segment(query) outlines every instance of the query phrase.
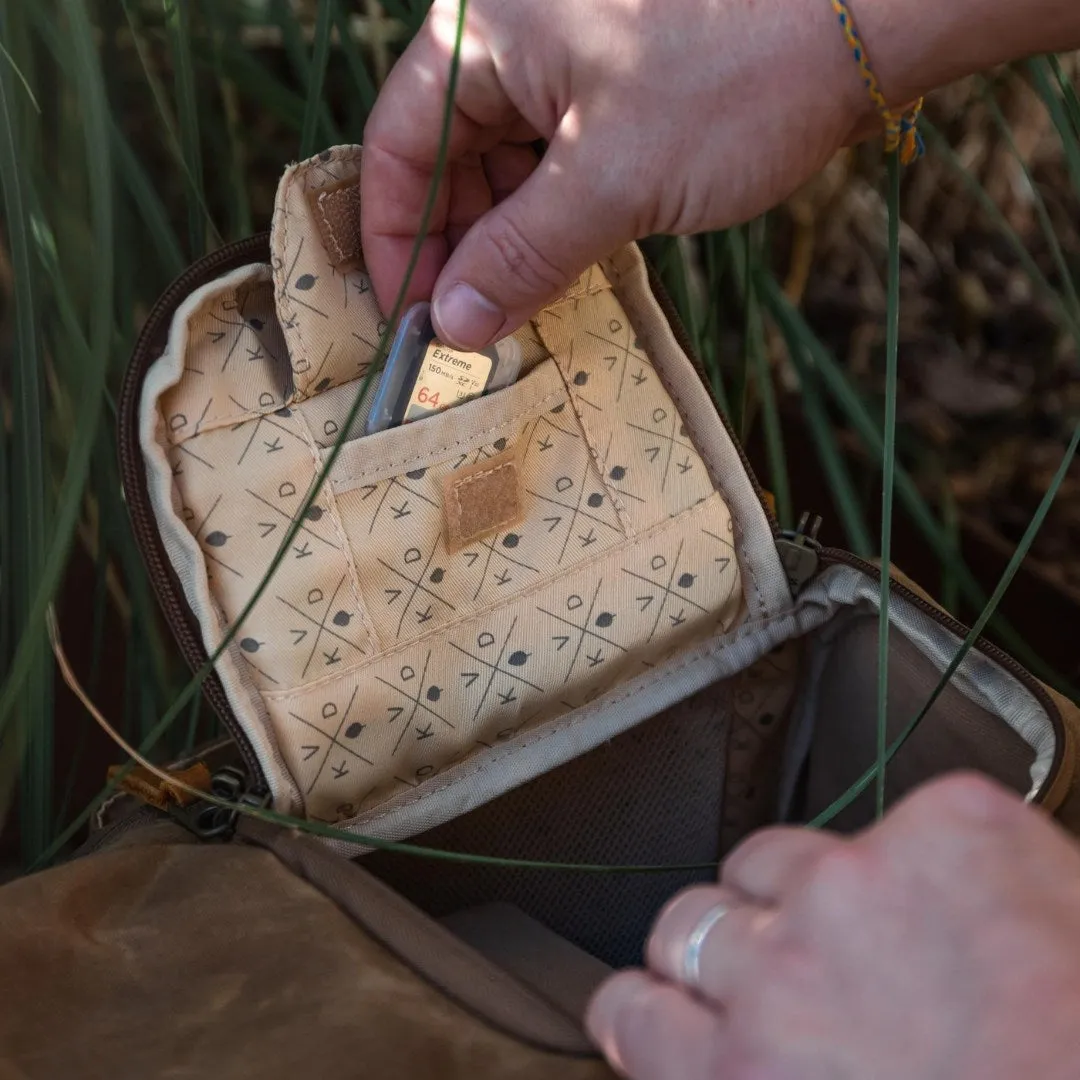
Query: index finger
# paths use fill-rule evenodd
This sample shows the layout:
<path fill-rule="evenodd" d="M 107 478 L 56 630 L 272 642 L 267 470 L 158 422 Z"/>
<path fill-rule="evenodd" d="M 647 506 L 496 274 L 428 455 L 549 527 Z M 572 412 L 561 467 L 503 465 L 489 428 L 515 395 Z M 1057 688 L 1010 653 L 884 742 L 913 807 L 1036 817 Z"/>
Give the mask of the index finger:
<path fill-rule="evenodd" d="M 365 128 L 365 143 L 361 166 L 362 244 L 366 263 L 379 302 L 385 313 L 391 310 L 404 280 L 435 176 L 442 136 L 457 22 L 438 4 L 388 77 Z M 450 121 L 447 154 L 448 166 L 488 148 L 514 116 L 514 109 L 500 86 L 486 49 L 475 34 L 463 38 L 458 81 Z M 450 251 L 446 235 L 452 194 L 450 169 L 440 181 L 415 270 L 404 296 L 405 305 L 429 296 Z"/>

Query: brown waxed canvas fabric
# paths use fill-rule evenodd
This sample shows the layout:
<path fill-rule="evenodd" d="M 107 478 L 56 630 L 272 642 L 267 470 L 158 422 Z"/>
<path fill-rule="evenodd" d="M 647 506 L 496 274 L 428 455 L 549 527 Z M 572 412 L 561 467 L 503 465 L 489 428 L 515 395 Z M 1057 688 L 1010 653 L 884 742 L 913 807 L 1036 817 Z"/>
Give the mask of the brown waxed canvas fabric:
<path fill-rule="evenodd" d="M 498 1030 L 435 989 L 366 933 L 341 908 L 268 852 L 242 843 L 207 845 L 186 842 L 179 827 L 167 824 L 135 833 L 127 844 L 6 885 L 0 892 L 0 1072 L 4 1080 L 144 1080 L 149 1077 L 287 1080 L 306 1075 L 324 1080 L 381 1077 L 451 1080 L 509 1076 L 526 1080 L 601 1080 L 611 1075 L 600 1060 L 578 1053 L 547 1051 Z M 570 1022 L 549 1016 L 536 1022 L 539 1030 L 571 1030 Z"/>

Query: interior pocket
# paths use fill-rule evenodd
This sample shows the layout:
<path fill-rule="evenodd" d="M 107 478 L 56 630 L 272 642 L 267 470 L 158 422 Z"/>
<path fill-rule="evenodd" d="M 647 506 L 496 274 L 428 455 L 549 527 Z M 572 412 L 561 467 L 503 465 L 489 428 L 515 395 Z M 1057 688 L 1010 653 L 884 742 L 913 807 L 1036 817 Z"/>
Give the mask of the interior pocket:
<path fill-rule="evenodd" d="M 344 447 L 329 480 L 371 617 L 382 648 L 390 649 L 514 597 L 620 545 L 626 534 L 586 443 L 555 361 L 548 360 L 511 387 L 420 421 L 353 441 Z M 471 539 L 452 550 L 447 537 L 452 491 L 459 475 L 484 476 L 485 461 L 510 470 L 511 490 L 496 494 L 509 504 L 502 518 L 507 524 Z"/>

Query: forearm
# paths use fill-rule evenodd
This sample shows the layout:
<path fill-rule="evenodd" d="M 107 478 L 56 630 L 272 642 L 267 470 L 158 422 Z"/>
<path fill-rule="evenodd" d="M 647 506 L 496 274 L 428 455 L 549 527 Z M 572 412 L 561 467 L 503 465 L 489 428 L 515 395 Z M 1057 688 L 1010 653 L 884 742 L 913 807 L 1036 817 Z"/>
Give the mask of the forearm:
<path fill-rule="evenodd" d="M 1046 52 L 1063 52 L 1080 48 L 1080 0 L 856 0 L 850 5 L 885 94 L 893 105 L 901 105 L 951 81 L 1003 63 Z"/>

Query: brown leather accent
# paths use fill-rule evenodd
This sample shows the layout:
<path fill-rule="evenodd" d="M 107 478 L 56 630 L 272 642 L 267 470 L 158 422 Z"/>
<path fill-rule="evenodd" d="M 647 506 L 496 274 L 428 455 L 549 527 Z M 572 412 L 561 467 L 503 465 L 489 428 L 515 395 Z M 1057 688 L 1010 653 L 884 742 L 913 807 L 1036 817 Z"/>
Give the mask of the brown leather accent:
<path fill-rule="evenodd" d="M 1058 819 L 1061 824 L 1072 832 L 1080 836 L 1080 772 L 1077 768 L 1076 756 L 1080 740 L 1080 707 L 1047 685 L 1045 689 L 1059 709 L 1063 723 L 1064 745 L 1060 768 L 1053 778 L 1042 802 L 1043 806 Z"/>
<path fill-rule="evenodd" d="M 213 1076 L 219 1080 L 294 1080 L 299 1076 L 352 1080 L 360 1076 L 452 1080 L 510 1076 L 518 1080 L 611 1080 L 603 1061 L 537 1049 L 485 1023 L 420 977 L 356 923 L 340 905 L 288 869 L 273 853 L 243 844 L 211 845 L 173 841 L 184 832 L 164 826 L 144 832 L 155 840 L 78 860 L 0 887 L 0 1074 L 46 1080 Z"/>
<path fill-rule="evenodd" d="M 309 192 L 308 197 L 320 237 L 329 257 L 330 264 L 335 270 L 363 268 L 360 220 L 360 180 L 356 178 Z"/>
<path fill-rule="evenodd" d="M 443 500 L 448 550 L 453 553 L 491 533 L 511 526 L 523 517 L 524 499 L 517 449 L 511 448 L 491 458 L 482 459 L 474 464 L 446 475 L 443 486 Z"/>
<path fill-rule="evenodd" d="M 176 784 L 168 783 L 141 766 L 136 766 L 120 780 L 118 787 L 143 802 L 160 810 L 165 810 L 171 805 L 183 807 L 191 804 L 197 798 Z M 200 761 L 185 769 L 172 771 L 170 775 L 178 782 L 203 792 L 209 792 L 211 784 L 211 775 L 207 766 Z M 123 770 L 123 766 L 111 766 L 107 772 L 110 781 Z"/>

